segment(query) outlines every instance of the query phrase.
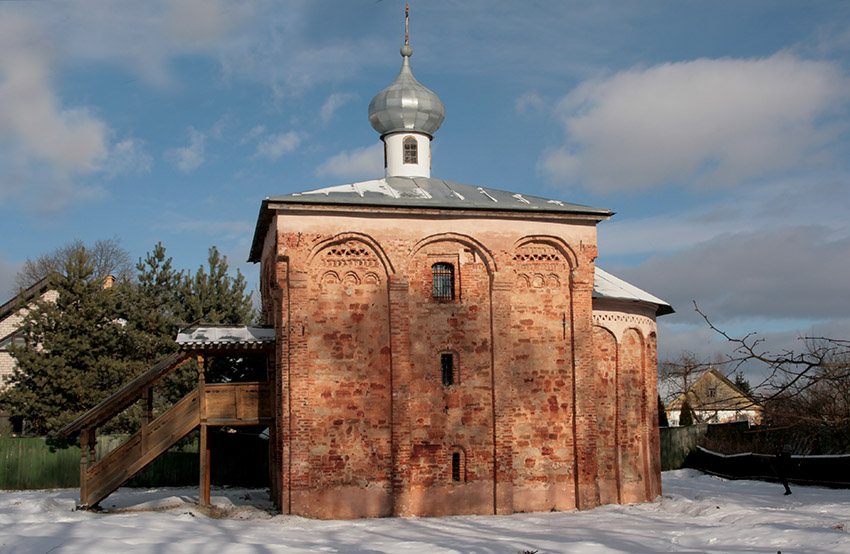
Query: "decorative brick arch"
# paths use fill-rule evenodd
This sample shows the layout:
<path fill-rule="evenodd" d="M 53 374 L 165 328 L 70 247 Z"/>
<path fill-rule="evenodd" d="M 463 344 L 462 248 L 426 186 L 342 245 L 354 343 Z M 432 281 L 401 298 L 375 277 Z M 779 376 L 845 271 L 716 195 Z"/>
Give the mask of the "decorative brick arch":
<path fill-rule="evenodd" d="M 660 440 L 657 422 L 658 422 L 657 381 L 657 335 L 654 331 L 649 333 L 645 346 L 645 352 L 647 399 L 647 408 L 648 416 L 646 424 L 647 441 L 646 446 L 647 451 L 646 456 L 649 463 L 649 478 L 647 482 L 647 500 L 651 500 L 661 495 L 661 483 L 660 479 L 661 469 L 661 458 L 654 453 L 660 452 Z"/>
<path fill-rule="evenodd" d="M 321 253 L 334 246 L 352 242 L 361 242 L 374 252 L 377 258 L 384 270 L 385 274 L 390 276 L 395 274 L 395 269 L 390 260 L 379 243 L 371 237 L 365 234 L 350 232 L 348 233 L 342 233 L 321 241 L 314 245 L 307 259 L 308 266 L 312 266 L 315 260 Z"/>
<path fill-rule="evenodd" d="M 646 487 L 649 476 L 646 455 L 646 436 L 644 423 L 647 416 L 647 400 L 645 392 L 645 380 L 646 376 L 645 351 L 646 340 L 639 328 L 629 327 L 623 332 L 618 349 L 619 355 L 618 372 L 619 376 L 618 391 L 619 402 L 618 411 L 619 424 L 618 435 L 621 475 L 621 502 L 630 503 L 646 500 Z"/>
<path fill-rule="evenodd" d="M 447 452 L 447 467 L 449 474 L 445 480 L 447 482 L 451 481 L 460 484 L 467 482 L 467 453 L 465 447 L 455 444 L 448 447 Z M 457 467 L 454 466 L 457 461 Z"/>
<path fill-rule="evenodd" d="M 367 514 L 384 517 L 392 513 L 392 374 L 388 286 L 393 268 L 379 244 L 369 236 L 358 233 L 341 233 L 315 244 L 306 259 L 302 288 L 293 290 L 298 302 L 296 310 L 301 322 L 301 337 L 290 337 L 293 342 L 298 341 L 297 357 L 289 368 L 289 416 L 294 424 L 288 436 L 292 444 L 289 475 L 293 505 L 310 506 L 301 513 L 316 514 L 326 510 L 323 499 L 369 483 L 369 491 L 360 491 L 369 504 Z M 363 397 L 369 397 L 354 410 L 349 407 Z"/>
<path fill-rule="evenodd" d="M 412 263 L 418 252 L 426 246 L 440 242 L 452 242 L 461 244 L 474 250 L 481 258 L 484 263 L 488 273 L 492 276 L 497 270 L 495 259 L 490 251 L 481 243 L 475 239 L 466 235 L 454 233 L 440 233 L 442 234 L 432 235 L 421 240 L 412 247 L 409 258 L 409 262 Z"/>
<path fill-rule="evenodd" d="M 575 253 L 569 245 L 559 237 L 544 235 L 531 235 L 522 238 L 514 243 L 511 253 L 511 260 L 515 259 L 519 254 L 520 248 L 531 245 L 547 245 L 558 251 L 572 270 L 578 266 L 578 259 Z"/>
<path fill-rule="evenodd" d="M 596 424 L 597 480 L 601 504 L 620 503 L 620 480 L 618 416 L 619 362 L 620 361 L 618 339 L 611 330 L 599 325 L 593 325 L 594 362 L 596 395 Z"/>

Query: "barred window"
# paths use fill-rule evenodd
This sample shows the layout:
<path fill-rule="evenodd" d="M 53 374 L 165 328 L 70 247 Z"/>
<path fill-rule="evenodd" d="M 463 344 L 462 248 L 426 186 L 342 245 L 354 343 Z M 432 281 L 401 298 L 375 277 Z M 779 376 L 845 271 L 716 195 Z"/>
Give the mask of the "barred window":
<path fill-rule="evenodd" d="M 454 268 L 452 264 L 446 263 L 437 263 L 432 266 L 432 273 L 433 295 L 434 299 L 454 299 Z"/>
<path fill-rule="evenodd" d="M 406 136 L 403 141 L 403 163 L 408 164 L 418 164 L 418 144 L 416 138 L 412 136 Z"/>
<path fill-rule="evenodd" d="M 449 386 L 453 385 L 455 381 L 454 376 L 454 357 L 452 353 L 443 353 L 441 356 L 441 366 L 442 382 L 443 386 Z"/>

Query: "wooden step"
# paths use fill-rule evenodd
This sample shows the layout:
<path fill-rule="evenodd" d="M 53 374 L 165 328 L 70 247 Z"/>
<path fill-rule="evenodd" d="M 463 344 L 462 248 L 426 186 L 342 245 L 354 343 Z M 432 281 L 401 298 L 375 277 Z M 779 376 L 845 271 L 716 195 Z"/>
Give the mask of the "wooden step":
<path fill-rule="evenodd" d="M 198 426 L 200 422 L 199 397 L 197 388 L 149 424 L 146 442 L 148 449 L 142 450 L 143 439 L 141 430 L 134 434 L 123 444 L 101 460 L 90 467 L 86 474 L 86 498 L 80 499 L 84 507 L 93 507 Z"/>

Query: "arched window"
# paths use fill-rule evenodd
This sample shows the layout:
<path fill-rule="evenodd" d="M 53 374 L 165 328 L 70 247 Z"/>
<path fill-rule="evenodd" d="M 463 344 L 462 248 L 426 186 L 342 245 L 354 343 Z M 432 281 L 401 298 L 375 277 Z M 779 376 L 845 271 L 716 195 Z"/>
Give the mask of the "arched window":
<path fill-rule="evenodd" d="M 403 141 L 403 163 L 408 164 L 418 164 L 418 144 L 416 138 L 412 136 L 406 136 Z"/>
<path fill-rule="evenodd" d="M 452 264 L 446 263 L 435 263 L 432 267 L 433 298 L 443 300 L 450 300 L 454 298 L 454 268 Z"/>
<path fill-rule="evenodd" d="M 440 354 L 440 361 L 441 379 L 443 386 L 450 386 L 459 384 L 460 380 L 458 362 L 456 354 L 452 352 L 445 352 Z"/>
<path fill-rule="evenodd" d="M 451 480 L 454 482 L 466 482 L 466 456 L 462 447 L 456 446 L 451 448 Z"/>
<path fill-rule="evenodd" d="M 461 481 L 461 452 L 452 452 L 452 480 L 456 482 Z"/>

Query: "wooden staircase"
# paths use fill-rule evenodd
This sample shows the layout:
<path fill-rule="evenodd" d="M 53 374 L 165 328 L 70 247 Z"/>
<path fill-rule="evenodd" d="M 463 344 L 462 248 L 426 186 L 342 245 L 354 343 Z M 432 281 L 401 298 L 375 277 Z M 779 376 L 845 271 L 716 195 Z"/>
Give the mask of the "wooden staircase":
<path fill-rule="evenodd" d="M 81 478 L 80 500 L 83 507 L 93 507 L 193 430 L 200 424 L 199 398 L 198 389 L 195 389 L 150 424 L 146 433 L 141 430 L 132 435 L 129 439 L 102 459 L 87 468 Z"/>
<path fill-rule="evenodd" d="M 61 430 L 60 434 L 67 436 L 80 432 L 81 453 L 80 508 L 91 509 L 193 430 L 200 427 L 200 503 L 205 506 L 209 501 L 210 453 L 208 447 L 207 426 L 271 425 L 273 420 L 271 390 L 269 382 L 254 382 L 206 384 L 204 369 L 207 350 L 203 352 L 186 350 L 171 355 L 120 389 L 107 399 Z M 153 385 L 191 359 L 197 360 L 199 369 L 198 386 L 156 419 L 152 419 Z M 140 399 L 144 405 L 141 429 L 120 446 L 99 461 L 95 459 L 96 429 Z M 214 353 L 220 355 L 244 354 L 246 350 L 217 348 Z M 249 353 L 268 353 L 270 365 L 273 359 L 266 348 L 252 348 Z"/>

